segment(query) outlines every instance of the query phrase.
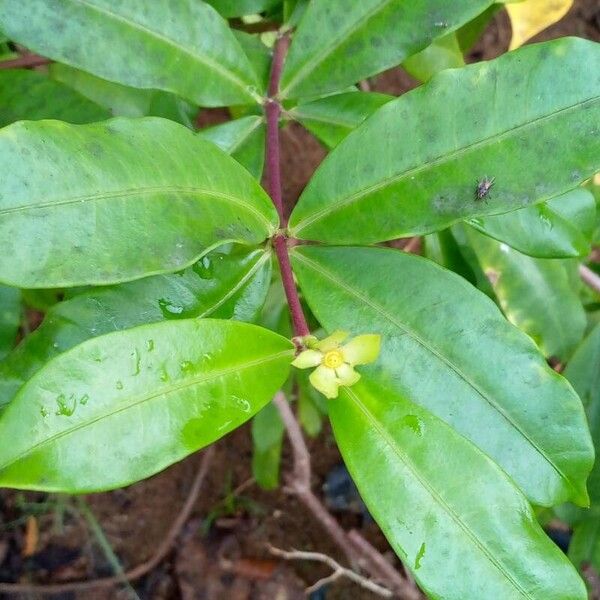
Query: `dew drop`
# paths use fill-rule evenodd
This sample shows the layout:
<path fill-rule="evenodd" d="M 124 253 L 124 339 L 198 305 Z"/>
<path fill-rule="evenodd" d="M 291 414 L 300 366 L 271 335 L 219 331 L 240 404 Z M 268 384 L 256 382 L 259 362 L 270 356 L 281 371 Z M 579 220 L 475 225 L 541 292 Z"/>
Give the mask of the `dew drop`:
<path fill-rule="evenodd" d="M 182 314 L 184 309 L 183 306 L 175 304 L 170 301 L 166 299 L 159 299 L 158 303 L 161 311 L 166 319 L 173 318 L 177 318 L 177 316 Z"/>
<path fill-rule="evenodd" d="M 61 394 L 56 397 L 57 410 L 55 414 L 58 416 L 71 416 L 75 411 L 77 402 L 75 397 L 72 393 L 67 400 L 65 394 Z"/>
<path fill-rule="evenodd" d="M 183 373 L 189 373 L 193 371 L 194 367 L 193 363 L 190 361 L 185 360 L 180 362 L 180 368 Z"/>
<path fill-rule="evenodd" d="M 132 360 L 132 375 L 135 376 L 139 375 L 140 371 L 140 354 L 137 348 L 132 351 L 130 355 Z"/>
<path fill-rule="evenodd" d="M 194 264 L 192 268 L 197 275 L 203 279 L 211 279 L 213 276 L 213 266 L 210 256 L 205 256 Z"/>
<path fill-rule="evenodd" d="M 251 407 L 249 402 L 245 399 L 234 396 L 233 395 L 233 399 L 234 399 L 237 406 L 244 412 L 249 412 Z"/>
<path fill-rule="evenodd" d="M 421 437 L 423 433 L 423 422 L 419 417 L 415 415 L 410 414 L 405 416 L 401 419 L 401 423 L 405 426 L 409 428 L 415 433 Z"/>

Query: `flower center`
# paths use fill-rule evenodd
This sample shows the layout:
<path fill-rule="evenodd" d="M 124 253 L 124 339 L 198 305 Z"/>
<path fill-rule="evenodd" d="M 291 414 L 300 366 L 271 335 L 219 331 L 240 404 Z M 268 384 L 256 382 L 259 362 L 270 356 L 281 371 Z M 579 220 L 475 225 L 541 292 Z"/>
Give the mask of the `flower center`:
<path fill-rule="evenodd" d="M 327 352 L 324 356 L 322 360 L 322 364 L 327 367 L 333 369 L 340 367 L 344 362 L 343 354 L 340 350 L 336 349 Z"/>

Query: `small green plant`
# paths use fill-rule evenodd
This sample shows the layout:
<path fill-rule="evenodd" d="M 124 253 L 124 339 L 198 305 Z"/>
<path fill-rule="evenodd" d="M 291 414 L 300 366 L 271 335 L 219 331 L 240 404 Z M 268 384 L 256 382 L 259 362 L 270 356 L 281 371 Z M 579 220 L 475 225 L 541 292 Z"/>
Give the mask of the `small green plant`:
<path fill-rule="evenodd" d="M 494 60 L 465 66 L 463 56 L 498 7 L 490 0 L 412 2 L 404 0 L 178 0 L 0 0 L 0 45 L 10 66 L 50 64 L 44 72 L 15 69 L 0 71 L 0 271 L 2 310 L 0 317 L 0 486 L 81 494 L 117 488 L 146 478 L 221 438 L 254 416 L 255 470 L 259 483 L 276 486 L 283 427 L 271 400 L 280 388 L 297 394 L 302 423 L 315 434 L 325 410 L 344 459 L 367 506 L 401 560 L 430 598 L 575 600 L 588 597 L 576 569 L 545 535 L 531 508 L 600 502 L 600 491 L 585 485 L 594 463 L 594 449 L 581 399 L 567 380 L 548 365 L 546 359 L 570 363 L 566 373 L 585 402 L 597 435 L 599 325 L 581 345 L 585 333 L 598 319 L 598 294 L 581 290 L 578 268 L 593 287 L 598 276 L 582 263 L 600 239 L 593 177 L 600 169 L 600 45 L 571 37 L 516 49 Z M 291 121 L 303 124 L 331 150 L 288 215 L 282 196 L 278 132 Z M 424 84 L 398 98 L 357 89 L 357 83 L 400 63 Z M 580 566 L 598 515 L 562 506 L 562 515 L 576 526 Z M 47 313 L 42 324 L 13 348 L 23 300 Z M 192 119 L 198 107 L 229 107 L 232 121 L 196 133 Z M 424 257 L 381 245 L 384 241 L 421 237 Z M 16 43 L 40 55 L 15 56 Z M 259 184 L 265 166 L 266 192 Z"/>

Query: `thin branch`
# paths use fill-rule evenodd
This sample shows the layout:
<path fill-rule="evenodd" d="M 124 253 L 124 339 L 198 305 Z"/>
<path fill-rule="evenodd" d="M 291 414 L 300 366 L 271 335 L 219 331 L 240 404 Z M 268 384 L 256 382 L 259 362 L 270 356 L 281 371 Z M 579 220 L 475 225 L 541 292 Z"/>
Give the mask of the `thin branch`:
<path fill-rule="evenodd" d="M 333 573 L 327 577 L 321 579 L 314 584 L 306 588 L 306 593 L 309 594 L 320 589 L 323 585 L 337 580 L 342 577 L 346 577 L 366 589 L 382 597 L 391 598 L 394 594 L 385 587 L 379 585 L 374 582 L 343 566 L 329 556 L 321 553 L 300 551 L 295 550 L 291 551 L 285 551 L 269 545 L 269 551 L 274 555 L 289 560 L 305 560 L 319 562 L 326 564 L 332 569 Z"/>
<path fill-rule="evenodd" d="M 310 332 L 298 294 L 289 257 L 287 242 L 287 238 L 281 234 L 277 234 L 273 239 L 273 244 L 278 260 L 284 289 L 292 320 L 292 323 L 295 336 L 303 337 L 309 335 Z"/>
<path fill-rule="evenodd" d="M 362 554 L 362 555 L 369 563 L 369 570 L 374 576 L 383 581 L 387 581 L 391 588 L 401 594 L 404 600 L 422 600 L 422 595 L 407 573 L 408 580 L 404 579 L 401 575 L 385 557 L 375 548 L 356 530 L 351 530 L 348 534 L 349 539 Z"/>
<path fill-rule="evenodd" d="M 4 69 L 25 68 L 45 65 L 51 63 L 52 61 L 45 57 L 34 54 L 26 54 L 17 58 L 4 61 L 0 61 L 0 70 Z"/>
<path fill-rule="evenodd" d="M 194 508 L 214 455 L 214 444 L 204 452 L 202 460 L 189 492 L 186 500 L 161 543 L 152 557 L 136 567 L 120 575 L 92 580 L 54 584 L 0 583 L 0 593 L 61 594 L 72 592 L 77 592 L 101 588 L 109 588 L 141 578 L 158 566 L 168 555 L 179 536 L 185 524 L 188 520 Z"/>
<path fill-rule="evenodd" d="M 357 564 L 358 557 L 352 545 L 348 541 L 346 534 L 343 529 L 313 493 L 311 489 L 311 471 L 310 456 L 298 423 L 285 396 L 282 392 L 278 392 L 273 399 L 283 421 L 292 447 L 294 459 L 294 467 L 293 472 L 289 478 L 286 490 L 294 495 L 302 502 L 324 527 L 334 541 L 342 550 L 352 565 Z"/>
<path fill-rule="evenodd" d="M 311 489 L 311 472 L 310 455 L 299 425 L 284 394 L 280 392 L 272 399 L 281 416 L 292 448 L 294 463 L 293 472 L 288 478 L 286 491 L 296 496 L 321 524 L 333 540 L 345 554 L 353 568 L 363 566 L 375 578 L 386 583 L 396 593 L 406 600 L 421 600 L 422 596 L 416 587 L 410 582 L 404 579 L 385 558 L 356 531 L 346 532 L 332 516 Z"/>
<path fill-rule="evenodd" d="M 281 107 L 277 99 L 277 95 L 285 56 L 289 42 L 288 35 L 281 35 L 275 45 L 268 91 L 269 95 L 265 103 L 265 108 L 267 129 L 265 157 L 267 172 L 267 190 L 278 212 L 281 231 L 287 227 L 287 220 L 284 212 L 281 179 L 279 123 L 281 112 Z M 273 237 L 273 243 L 280 267 L 284 289 L 292 318 L 295 335 L 300 337 L 308 335 L 310 331 L 301 305 L 293 275 L 288 251 L 286 235 L 279 233 Z"/>
<path fill-rule="evenodd" d="M 600 277 L 591 269 L 584 265 L 580 265 L 579 270 L 580 276 L 584 283 L 594 290 L 598 293 L 600 293 Z"/>
<path fill-rule="evenodd" d="M 280 159 L 279 120 L 282 108 L 276 98 L 279 89 L 279 85 L 285 57 L 290 40 L 286 34 L 278 38 L 275 44 L 268 90 L 268 97 L 265 104 L 266 121 L 267 125 L 266 146 L 267 190 L 275 205 L 280 218 L 281 228 L 285 228 L 287 224 L 284 212 L 282 194 Z"/>

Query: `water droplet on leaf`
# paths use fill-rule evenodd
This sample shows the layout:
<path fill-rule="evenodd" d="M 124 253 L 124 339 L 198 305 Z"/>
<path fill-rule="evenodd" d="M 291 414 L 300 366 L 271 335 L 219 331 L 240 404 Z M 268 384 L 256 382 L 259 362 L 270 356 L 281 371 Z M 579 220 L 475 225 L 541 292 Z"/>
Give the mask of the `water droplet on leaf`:
<path fill-rule="evenodd" d="M 183 313 L 184 308 L 180 305 L 174 303 L 166 299 L 159 299 L 158 303 L 162 313 L 167 319 L 176 318 Z"/>

